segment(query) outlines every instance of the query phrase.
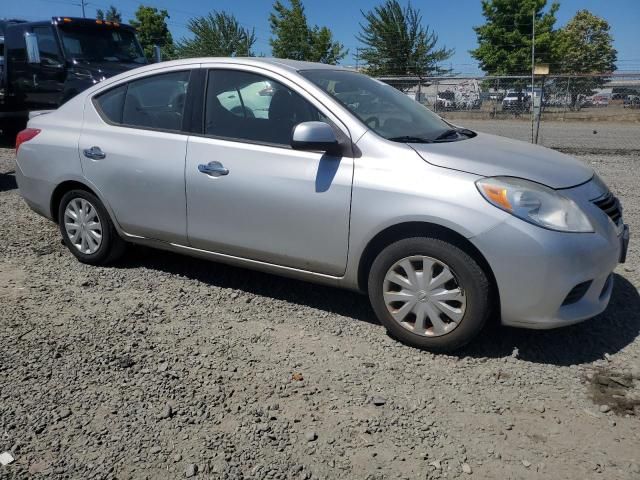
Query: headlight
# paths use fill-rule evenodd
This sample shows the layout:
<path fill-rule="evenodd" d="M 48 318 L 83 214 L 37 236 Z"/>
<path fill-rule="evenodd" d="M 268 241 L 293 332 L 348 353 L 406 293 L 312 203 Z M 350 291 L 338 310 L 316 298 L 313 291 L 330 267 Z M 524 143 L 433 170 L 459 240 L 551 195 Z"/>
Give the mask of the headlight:
<path fill-rule="evenodd" d="M 510 177 L 492 177 L 479 180 L 476 183 L 478 190 L 489 203 L 525 221 L 548 229 L 565 232 L 593 232 L 593 225 L 575 202 L 554 190 L 541 184 L 522 179 Z"/>

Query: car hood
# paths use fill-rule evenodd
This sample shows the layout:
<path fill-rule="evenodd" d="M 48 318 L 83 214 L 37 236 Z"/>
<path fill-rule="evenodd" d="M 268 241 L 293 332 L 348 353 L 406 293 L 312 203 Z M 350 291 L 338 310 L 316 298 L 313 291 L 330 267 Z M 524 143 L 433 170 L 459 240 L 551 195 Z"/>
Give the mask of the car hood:
<path fill-rule="evenodd" d="M 594 176 L 593 169 L 574 158 L 550 149 L 520 141 L 483 133 L 479 133 L 474 138 L 452 142 L 425 144 L 409 144 L 427 162 L 437 166 L 459 170 L 484 176 L 511 176 L 527 179 L 556 189 L 571 187 L 586 182 Z"/>

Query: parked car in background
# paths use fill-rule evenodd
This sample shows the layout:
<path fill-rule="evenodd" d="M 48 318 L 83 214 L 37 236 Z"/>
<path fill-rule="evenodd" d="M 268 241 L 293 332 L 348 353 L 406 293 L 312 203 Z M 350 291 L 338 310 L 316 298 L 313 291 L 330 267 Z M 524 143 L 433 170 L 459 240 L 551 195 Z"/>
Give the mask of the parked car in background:
<path fill-rule="evenodd" d="M 436 100 L 436 105 L 438 110 L 450 110 L 454 108 L 455 107 L 455 103 L 453 99 L 452 98 L 448 98 L 443 94 L 438 94 Z"/>
<path fill-rule="evenodd" d="M 604 107 L 608 106 L 609 102 L 609 97 L 605 95 L 593 95 L 585 98 L 585 106 L 596 107 Z"/>
<path fill-rule="evenodd" d="M 530 101 L 530 95 L 527 94 L 527 92 L 517 91 L 508 91 L 502 100 L 502 109 L 506 111 L 510 111 L 519 112 L 529 111 L 531 102 Z"/>
<path fill-rule="evenodd" d="M 16 20 L 0 21 L 0 36 L 3 40 L 5 54 L 0 77 L 0 129 L 11 133 L 24 127 L 29 111 L 56 108 L 78 93 L 104 79 L 147 63 L 133 28 L 124 24 L 99 20 L 64 17 L 55 17 L 47 21 L 29 22 Z"/>
<path fill-rule="evenodd" d="M 624 98 L 623 103 L 623 108 L 640 108 L 640 95 L 628 95 Z"/>
<path fill-rule="evenodd" d="M 629 237 L 619 202 L 588 165 L 553 150 L 454 126 L 394 88 L 356 72 L 320 64 L 261 58 L 201 59 L 173 61 L 141 68 L 94 85 L 53 112 L 33 118 L 18 136 L 16 177 L 22 196 L 33 210 L 57 222 L 65 245 L 80 262 L 99 266 L 115 260 L 131 242 L 367 293 L 377 317 L 393 336 L 409 344 L 436 351 L 453 351 L 475 338 L 491 314 L 507 325 L 531 328 L 550 328 L 577 323 L 605 310 L 613 289 L 613 270 L 625 257 Z"/>

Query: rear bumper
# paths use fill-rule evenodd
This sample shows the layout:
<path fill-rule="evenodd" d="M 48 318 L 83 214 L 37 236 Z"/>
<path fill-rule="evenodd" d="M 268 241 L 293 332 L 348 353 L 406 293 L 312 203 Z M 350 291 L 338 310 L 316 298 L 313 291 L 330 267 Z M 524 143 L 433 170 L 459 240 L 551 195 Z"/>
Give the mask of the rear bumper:
<path fill-rule="evenodd" d="M 546 230 L 514 218 L 510 218 L 499 226 L 471 240 L 485 256 L 493 270 L 500 296 L 501 317 L 503 325 L 536 329 L 548 329 L 574 324 L 596 316 L 605 310 L 609 302 L 613 286 L 613 271 L 623 256 L 628 238 L 628 227 L 618 234 L 612 223 L 606 230 L 593 233 L 564 233 Z M 590 281 L 589 287 L 577 299 L 573 298 L 570 304 L 566 302 L 568 294 L 577 286 Z"/>
<path fill-rule="evenodd" d="M 51 213 L 51 199 L 55 185 L 40 179 L 35 179 L 24 175 L 19 163 L 16 163 L 16 170 L 15 174 L 18 187 L 21 195 L 29 207 L 37 213 L 53 221 Z"/>

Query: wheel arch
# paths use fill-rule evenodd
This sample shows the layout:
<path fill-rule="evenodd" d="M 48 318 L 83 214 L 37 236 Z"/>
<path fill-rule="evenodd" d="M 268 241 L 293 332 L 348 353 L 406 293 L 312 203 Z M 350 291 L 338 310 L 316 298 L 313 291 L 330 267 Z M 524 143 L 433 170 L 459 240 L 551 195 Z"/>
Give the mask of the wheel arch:
<path fill-rule="evenodd" d="M 75 189 L 80 190 L 84 190 L 100 198 L 92 188 L 81 182 L 74 180 L 69 180 L 63 182 L 56 186 L 51 196 L 50 209 L 51 216 L 54 222 L 58 223 L 58 209 L 63 196 L 68 192 Z"/>
<path fill-rule="evenodd" d="M 359 290 L 366 292 L 368 280 L 369 271 L 377 255 L 389 245 L 399 240 L 412 237 L 433 237 L 451 243 L 467 253 L 476 261 L 487 275 L 491 288 L 491 303 L 495 311 L 499 313 L 500 302 L 497 282 L 491 267 L 481 251 L 468 239 L 453 229 L 433 223 L 416 221 L 400 223 L 387 227 L 374 236 L 368 243 L 363 251 L 358 265 L 357 280 Z"/>

